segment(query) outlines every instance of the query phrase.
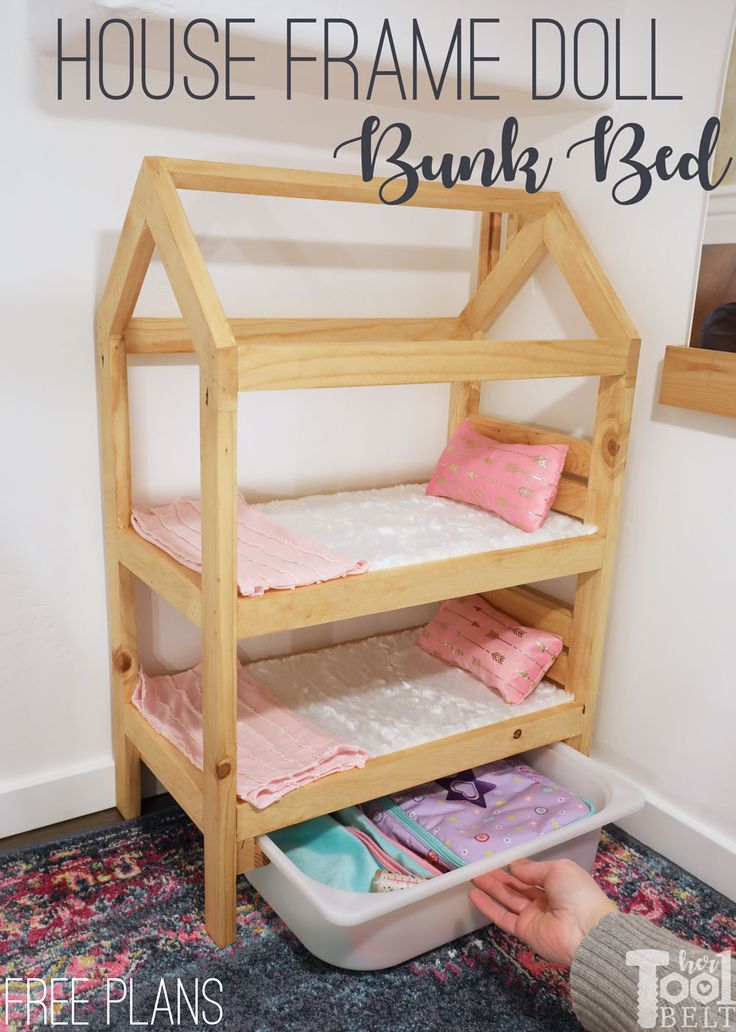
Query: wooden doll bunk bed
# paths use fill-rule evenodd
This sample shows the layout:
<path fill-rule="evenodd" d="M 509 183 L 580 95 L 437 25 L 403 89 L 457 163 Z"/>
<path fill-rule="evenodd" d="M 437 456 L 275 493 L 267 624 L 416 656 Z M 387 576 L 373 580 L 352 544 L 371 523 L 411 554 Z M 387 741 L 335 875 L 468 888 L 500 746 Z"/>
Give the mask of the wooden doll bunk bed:
<path fill-rule="evenodd" d="M 635 329 L 559 194 L 421 184 L 411 202 L 419 207 L 470 210 L 482 215 L 477 288 L 461 313 L 453 318 L 260 319 L 226 318 L 178 194 L 179 189 L 377 204 L 379 186 L 354 176 L 146 157 L 137 182 L 97 318 L 97 353 L 103 465 L 117 806 L 125 819 L 140 814 L 140 763 L 142 759 L 204 833 L 206 928 L 221 947 L 235 939 L 236 876 L 260 863 L 254 836 L 467 768 L 562 740 L 589 751 L 604 636 L 639 346 Z M 554 509 L 598 528 L 586 535 L 387 569 L 258 597 L 238 598 L 236 586 L 236 418 L 240 391 L 450 382 L 449 430 L 471 416 L 478 431 L 506 443 L 566 443 L 570 450 Z M 263 811 L 236 796 L 236 649 L 240 639 L 427 603 L 479 592 L 519 620 L 561 634 L 566 646 L 550 675 L 574 697 L 558 705 L 499 722 L 369 760 L 363 768 L 332 775 L 295 790 Z M 202 574 L 196 574 L 136 534 L 131 526 L 131 471 L 127 378 L 127 356 L 194 352 L 200 371 Z M 198 769 L 142 717 L 130 701 L 138 676 L 133 579 L 137 577 L 202 629 L 204 770 Z M 491 380 L 590 376 L 601 378 L 592 440 L 479 415 L 480 384 Z M 587 340 L 486 340 L 487 330 L 548 252 L 557 263 L 598 338 Z M 180 320 L 131 317 L 155 248 L 159 252 L 183 316 Z M 565 575 L 578 575 L 573 607 L 523 585 Z"/>

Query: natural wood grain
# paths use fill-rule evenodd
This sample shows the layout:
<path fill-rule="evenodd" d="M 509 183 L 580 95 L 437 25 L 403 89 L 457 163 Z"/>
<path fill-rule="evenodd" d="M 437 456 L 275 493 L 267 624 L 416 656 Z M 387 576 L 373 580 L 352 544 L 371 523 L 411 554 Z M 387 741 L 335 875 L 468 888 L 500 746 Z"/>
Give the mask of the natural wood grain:
<path fill-rule="evenodd" d="M 283 592 L 268 592 L 264 596 L 238 599 L 238 637 L 243 638 L 384 611 L 389 597 L 393 608 L 401 608 L 529 581 L 568 575 L 596 568 L 603 556 L 603 541 L 597 534 L 583 537 L 470 555 L 427 563 L 376 571 Z M 196 624 L 200 623 L 200 575 L 186 569 L 165 553 L 130 530 L 119 533 L 121 559 L 136 575 Z"/>
<path fill-rule="evenodd" d="M 512 616 L 523 624 L 548 631 L 561 637 L 565 644 L 569 644 L 571 634 L 573 606 L 535 588 L 525 587 L 512 587 L 483 593 L 490 603 L 500 610 Z"/>
<path fill-rule="evenodd" d="M 240 598 L 238 605 L 238 637 L 244 638 L 397 609 L 534 581 L 569 575 L 598 568 L 602 558 L 604 543 L 598 534 L 576 538 L 376 571 L 310 586 L 301 587 L 289 592 L 269 592 L 256 598 Z"/>
<path fill-rule="evenodd" d="M 524 217 L 518 213 L 510 213 L 507 217 L 505 243 L 506 247 L 510 246 L 516 236 L 524 223 Z"/>
<path fill-rule="evenodd" d="M 584 517 L 586 507 L 587 485 L 586 481 L 571 477 L 563 473 L 560 479 L 556 496 L 552 506 L 552 510 L 580 519 Z"/>
<path fill-rule="evenodd" d="M 174 745 L 156 731 L 130 703 L 124 710 L 124 725 L 127 736 L 136 748 L 146 765 L 185 811 L 200 830 L 204 829 L 202 774 Z"/>
<path fill-rule="evenodd" d="M 185 320 L 189 335 L 195 346 L 201 363 L 207 365 L 219 349 L 235 347 L 235 341 L 183 206 L 168 172 L 152 159 L 147 159 L 144 166 L 145 176 L 146 217 L 174 293 Z"/>
<path fill-rule="evenodd" d="M 520 341 L 475 339 L 438 341 L 388 341 L 357 343 L 291 343 L 247 344 L 238 346 L 238 381 L 240 390 L 274 390 L 487 380 L 608 375 L 622 372 L 625 368 L 629 342 L 622 340 L 546 340 Z"/>
<path fill-rule="evenodd" d="M 117 549 L 118 528 L 128 526 L 131 506 L 131 470 L 127 364 L 122 334 L 133 312 L 152 257 L 154 243 L 145 216 L 145 173 L 141 170 L 128 210 L 96 318 L 98 403 L 100 428 L 109 632 L 114 750 L 115 758 L 116 806 L 125 819 L 140 815 L 140 756 L 124 732 L 123 713 L 134 689 L 138 666 L 133 578 L 129 570 L 120 564 Z"/>
<path fill-rule="evenodd" d="M 544 676 L 546 680 L 550 680 L 564 689 L 567 685 L 568 659 L 568 652 L 563 649 L 555 660 L 550 668 Z"/>
<path fill-rule="evenodd" d="M 241 800 L 238 806 L 238 839 L 246 839 L 344 807 L 412 787 L 433 779 L 455 773 L 459 767 L 468 768 L 574 736 L 583 727 L 581 708 L 572 702 L 524 716 L 510 716 L 508 720 L 451 736 L 398 752 L 368 760 L 364 768 L 335 774 L 293 791 L 261 812 Z"/>
<path fill-rule="evenodd" d="M 605 536 L 605 551 L 604 560 L 599 570 L 580 574 L 577 583 L 571 637 L 567 687 L 585 707 L 585 725 L 580 739 L 572 743 L 586 753 L 590 751 L 595 715 L 595 708 L 604 648 L 607 616 L 615 553 L 639 351 L 638 341 L 631 345 L 628 370 L 623 376 L 601 378 L 594 432 L 585 516 L 586 521 L 594 523 Z"/>
<path fill-rule="evenodd" d="M 234 372 L 236 351 L 222 349 L 211 368 L 211 378 L 201 372 L 200 397 L 202 552 L 202 635 L 204 848 L 205 852 L 205 924 L 210 935 L 221 948 L 234 941 L 236 934 L 236 791 L 237 767 L 236 716 L 237 682 L 237 576 L 236 488 L 237 394 Z"/>
<path fill-rule="evenodd" d="M 272 196 L 305 198 L 315 200 L 363 203 L 381 203 L 378 192 L 384 180 L 364 182 L 361 176 L 330 172 L 323 172 L 163 158 L 159 162 L 167 168 L 179 189 Z M 489 188 L 459 184 L 450 190 L 438 183 L 421 182 L 409 205 L 420 207 L 477 211 L 518 211 L 528 213 L 545 213 L 559 196 L 551 192 L 530 194 L 521 189 L 505 188 Z M 398 196 L 404 189 L 400 184 L 388 197 Z"/>
<path fill-rule="evenodd" d="M 201 625 L 201 578 L 199 574 L 189 570 L 166 553 L 141 537 L 131 528 L 117 530 L 117 545 L 120 562 L 139 579 L 196 625 Z"/>
<path fill-rule="evenodd" d="M 517 443 L 529 445 L 540 444 L 565 444 L 568 448 L 564 471 L 578 477 L 587 478 L 590 467 L 591 443 L 588 439 L 577 437 L 552 429 L 545 428 L 530 424 L 518 423 L 483 414 L 472 416 L 474 429 L 479 433 L 505 443 Z"/>
<path fill-rule="evenodd" d="M 566 279 L 572 291 L 596 334 L 603 338 L 623 336 L 631 340 L 637 340 L 637 331 L 604 272 L 564 202 L 560 199 L 544 220 L 544 238 L 546 245 Z"/>
<path fill-rule="evenodd" d="M 134 746 L 126 736 L 122 716 L 135 687 L 138 669 L 137 641 L 133 577 L 120 563 L 116 547 L 117 530 L 128 523 L 130 514 L 131 470 L 126 360 L 120 336 L 111 336 L 98 341 L 98 400 L 100 419 L 108 607 L 114 753 L 115 759 L 116 806 L 123 817 L 129 819 L 139 815 L 141 803 L 140 758 Z"/>
<path fill-rule="evenodd" d="M 228 322 L 234 338 L 238 344 L 288 341 L 299 342 L 400 340 L 443 340 L 457 336 L 461 325 L 456 317 L 436 317 L 432 318 L 365 318 L 361 319 L 325 318 L 300 319 L 292 318 L 259 319 L 249 318 L 229 318 Z M 125 332 L 126 351 L 130 354 L 166 354 L 193 353 L 195 349 L 183 319 L 165 318 L 137 318 L 131 320 Z"/>
<path fill-rule="evenodd" d="M 236 854 L 237 858 L 237 874 L 244 874 L 267 865 L 269 861 L 255 841 L 251 838 L 238 841 Z"/>
<path fill-rule="evenodd" d="M 503 253 L 480 285 L 460 315 L 461 321 L 473 332 L 486 332 L 533 273 L 545 254 L 545 219 L 533 219 L 519 232 L 512 243 Z M 619 333 L 611 336 L 623 336 Z"/>
<path fill-rule="evenodd" d="M 476 289 L 484 280 L 500 256 L 500 251 L 502 224 L 502 215 L 497 212 L 484 212 L 481 217 L 476 283 Z M 478 380 L 451 384 L 450 402 L 448 417 L 448 439 L 464 419 L 478 412 L 480 403 L 481 384 Z M 485 335 L 481 332 L 474 334 L 474 339 L 482 339 Z M 461 329 L 456 329 L 453 335 L 458 337 L 462 335 Z"/>
<path fill-rule="evenodd" d="M 669 346 L 666 350 L 660 386 L 659 401 L 662 404 L 736 418 L 736 354 L 696 348 Z"/>
<path fill-rule="evenodd" d="M 154 242 L 145 217 L 146 173 L 141 169 L 118 242 L 115 254 L 96 317 L 98 345 L 103 346 L 111 336 L 120 336 L 126 328 L 134 309 L 153 254 Z"/>

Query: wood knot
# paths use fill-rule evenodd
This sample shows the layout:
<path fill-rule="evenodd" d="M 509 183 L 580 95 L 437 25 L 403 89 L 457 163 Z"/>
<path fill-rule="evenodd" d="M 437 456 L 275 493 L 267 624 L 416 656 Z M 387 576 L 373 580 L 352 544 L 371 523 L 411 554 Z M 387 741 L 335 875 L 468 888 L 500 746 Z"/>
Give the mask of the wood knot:
<path fill-rule="evenodd" d="M 518 727 L 513 733 L 513 738 L 517 740 L 522 736 L 522 730 Z"/>
<path fill-rule="evenodd" d="M 611 437 L 607 440 L 606 447 L 608 453 L 612 459 L 616 457 L 620 449 L 620 445 L 618 441 L 615 437 Z"/>
<path fill-rule="evenodd" d="M 223 760 L 218 763 L 215 769 L 216 775 L 219 780 L 223 780 L 229 776 L 232 770 L 232 766 L 229 760 Z"/>
<path fill-rule="evenodd" d="M 126 649 L 119 647 L 113 652 L 113 665 L 115 670 L 121 674 L 125 674 L 129 672 L 133 665 L 133 659 L 131 655 Z"/>

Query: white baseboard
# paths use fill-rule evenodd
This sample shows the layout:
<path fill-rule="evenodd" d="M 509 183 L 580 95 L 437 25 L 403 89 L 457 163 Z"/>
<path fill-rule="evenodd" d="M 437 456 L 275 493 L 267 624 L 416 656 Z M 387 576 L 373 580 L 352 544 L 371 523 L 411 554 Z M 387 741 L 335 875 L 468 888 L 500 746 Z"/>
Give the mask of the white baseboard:
<path fill-rule="evenodd" d="M 43 780 L 0 785 L 0 839 L 110 808 L 115 805 L 114 765 L 111 759 L 103 759 L 85 766 L 49 772 Z"/>
<path fill-rule="evenodd" d="M 654 794 L 647 792 L 647 801 L 643 810 L 617 823 L 627 832 L 732 900 L 736 901 L 736 842 L 695 819 Z"/>
<path fill-rule="evenodd" d="M 115 784 L 114 763 L 111 758 L 104 758 L 87 765 L 48 772 L 43 779 L 0 784 L 0 839 L 62 822 L 115 807 Z M 142 771 L 142 797 L 146 798 L 164 793 L 165 789 L 144 765 Z"/>

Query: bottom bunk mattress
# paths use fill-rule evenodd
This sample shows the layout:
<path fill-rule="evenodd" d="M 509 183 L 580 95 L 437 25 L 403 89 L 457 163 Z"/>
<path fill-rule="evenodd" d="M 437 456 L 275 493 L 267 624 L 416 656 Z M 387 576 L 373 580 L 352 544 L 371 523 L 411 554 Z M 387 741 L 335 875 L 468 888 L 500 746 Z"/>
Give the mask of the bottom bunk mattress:
<path fill-rule="evenodd" d="M 364 765 L 365 760 L 572 700 L 572 695 L 544 680 L 525 701 L 512 707 L 479 680 L 423 651 L 416 644 L 420 629 L 411 629 L 309 652 L 254 662 L 239 670 L 238 682 L 238 796 L 263 809 L 290 791 L 336 771 Z M 202 701 L 199 668 L 177 675 L 148 678 L 142 673 L 132 700 L 147 721 L 198 766 L 202 768 Z"/>

